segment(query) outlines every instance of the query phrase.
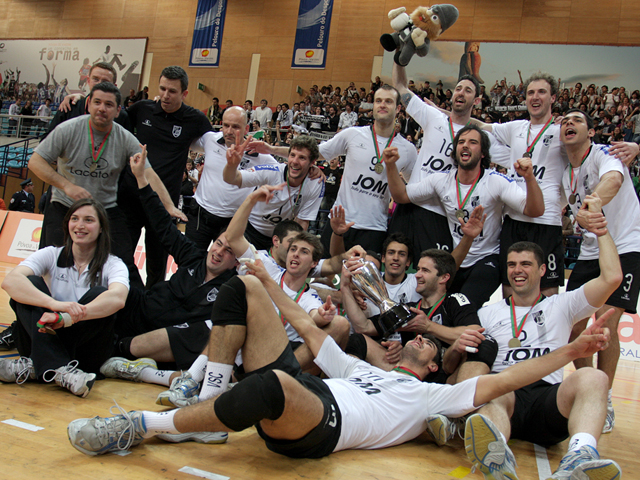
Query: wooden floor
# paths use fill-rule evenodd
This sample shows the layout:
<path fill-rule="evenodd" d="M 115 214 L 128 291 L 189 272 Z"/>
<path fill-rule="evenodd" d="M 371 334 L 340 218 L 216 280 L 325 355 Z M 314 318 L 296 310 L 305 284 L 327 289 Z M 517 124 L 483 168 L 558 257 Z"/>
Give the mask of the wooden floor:
<path fill-rule="evenodd" d="M 178 471 L 186 466 L 220 475 L 206 478 L 259 479 L 362 479 L 393 480 L 414 478 L 435 479 L 455 478 L 482 479 L 482 473 L 471 473 L 461 440 L 457 439 L 453 446 L 440 448 L 430 442 L 426 434 L 407 444 L 383 450 L 339 452 L 321 460 L 292 460 L 268 451 L 253 428 L 238 434 L 230 434 L 228 443 L 222 445 L 168 444 L 156 439 L 148 440 L 125 456 L 110 454 L 97 457 L 88 457 L 78 452 L 67 441 L 66 426 L 70 421 L 80 417 L 107 416 L 115 400 L 125 410 L 138 409 L 161 410 L 154 402 L 157 394 L 166 387 L 108 379 L 96 383 L 87 399 L 78 398 L 56 386 L 28 383 L 21 386 L 13 384 L 0 384 L 0 436 L 2 444 L 1 478 L 30 479 L 194 479 L 193 475 Z M 636 433 L 640 431 L 640 363 L 625 360 L 620 362 L 613 391 L 617 425 L 612 433 L 601 437 L 599 448 L 602 457 L 615 459 L 621 466 L 626 479 L 637 478 L 640 466 Z M 534 445 L 514 440 L 510 444 L 518 462 L 518 474 L 521 480 L 546 478 L 544 468 L 554 471 L 566 449 L 566 441 L 549 449 L 536 460 Z M 0 323 L 7 324 L 14 320 L 5 291 L 0 291 Z M 44 429 L 35 432 L 3 423 L 7 419 L 14 419 Z M 0 263 L 0 282 L 13 266 Z M 371 421 L 386 421 L 382 418 Z"/>

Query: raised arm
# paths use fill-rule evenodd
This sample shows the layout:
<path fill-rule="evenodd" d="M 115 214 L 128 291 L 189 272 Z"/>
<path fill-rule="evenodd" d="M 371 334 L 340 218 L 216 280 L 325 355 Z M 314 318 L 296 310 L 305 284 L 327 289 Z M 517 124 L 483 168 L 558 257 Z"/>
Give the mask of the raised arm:
<path fill-rule="evenodd" d="M 347 261 L 342 271 L 340 292 L 342 293 L 343 307 L 346 312 L 348 318 L 356 333 L 365 334 L 371 336 L 378 336 L 378 333 L 372 321 L 366 317 L 364 313 L 360 308 L 351 290 L 351 272 L 359 269 L 359 263 L 356 258 Z"/>
<path fill-rule="evenodd" d="M 525 207 L 523 213 L 530 217 L 537 217 L 543 215 L 545 210 L 544 199 L 542 192 L 534 175 L 531 158 L 520 158 L 514 165 L 516 172 L 525 179 L 527 196 Z"/>
<path fill-rule="evenodd" d="M 251 137 L 247 137 L 244 143 L 241 143 L 241 137 L 239 132 L 236 133 L 236 144 L 227 149 L 226 154 L 227 163 L 224 167 L 223 172 L 223 180 L 227 183 L 241 187 L 242 185 L 242 175 L 238 168 L 241 162 L 247 146 L 251 139 Z"/>
<path fill-rule="evenodd" d="M 399 91 L 401 100 L 405 107 L 409 104 L 414 95 L 408 88 L 408 81 L 405 67 L 401 67 L 394 62 L 392 69 L 392 82 L 394 87 Z"/>
<path fill-rule="evenodd" d="M 383 152 L 382 159 L 387 170 L 388 183 L 390 192 L 395 202 L 401 204 L 411 203 L 406 192 L 406 186 L 400 175 L 396 165 L 396 163 L 399 158 L 398 148 L 394 147 L 387 147 Z"/>
<path fill-rule="evenodd" d="M 459 269 L 470 249 L 473 243 L 473 240 L 481 233 L 487 216 L 482 205 L 478 205 L 472 212 L 468 220 L 461 218 L 459 220 L 463 234 L 463 236 L 457 246 L 451 253 L 455 260 L 457 269 Z"/>

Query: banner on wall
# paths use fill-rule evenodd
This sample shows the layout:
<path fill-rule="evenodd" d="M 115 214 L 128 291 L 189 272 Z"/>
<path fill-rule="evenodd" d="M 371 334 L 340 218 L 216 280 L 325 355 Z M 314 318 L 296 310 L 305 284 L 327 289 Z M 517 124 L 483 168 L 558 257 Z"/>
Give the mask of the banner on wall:
<path fill-rule="evenodd" d="M 196 15 L 189 66 L 194 67 L 219 67 L 220 45 L 222 41 L 227 2 L 227 0 L 199 0 Z"/>
<path fill-rule="evenodd" d="M 330 28 L 333 0 L 301 0 L 299 8 L 296 35 L 294 45 L 292 64 L 291 68 L 325 69 L 327 48 Z"/>
<path fill-rule="evenodd" d="M 59 103 L 67 95 L 71 93 L 88 94 L 87 80 L 91 66 L 99 61 L 111 64 L 115 69 L 117 74 L 116 83 L 125 97 L 131 88 L 138 92 L 147 40 L 146 38 L 132 38 L 130 39 L 57 39 L 35 40 L 0 40 L 0 87 L 7 98 L 18 95 L 36 102 L 42 102 L 48 97 L 55 103 Z"/>

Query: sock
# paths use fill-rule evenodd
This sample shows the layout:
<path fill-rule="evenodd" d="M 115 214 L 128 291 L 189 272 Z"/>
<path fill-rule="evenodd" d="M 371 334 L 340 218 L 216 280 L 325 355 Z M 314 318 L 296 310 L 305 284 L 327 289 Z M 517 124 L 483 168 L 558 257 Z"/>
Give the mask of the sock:
<path fill-rule="evenodd" d="M 146 411 L 142 413 L 147 431 L 143 436 L 146 439 L 158 434 L 172 434 L 181 433 L 174 427 L 173 418 L 178 409 L 161 412 L 152 412 Z"/>
<path fill-rule="evenodd" d="M 201 354 L 194 362 L 188 371 L 191 375 L 192 379 L 199 383 L 200 383 L 204 380 L 207 367 L 208 359 L 207 355 Z"/>
<path fill-rule="evenodd" d="M 579 450 L 582 447 L 586 445 L 590 446 L 597 451 L 597 441 L 594 436 L 588 433 L 577 433 L 571 437 L 568 449 L 568 453 L 570 452 Z"/>
<path fill-rule="evenodd" d="M 171 370 L 159 370 L 152 368 L 144 368 L 140 373 L 138 377 L 140 381 L 147 383 L 157 384 L 169 387 L 171 382 L 170 381 L 170 375 L 175 372 Z"/>
<path fill-rule="evenodd" d="M 201 401 L 206 399 L 215 397 L 225 392 L 226 390 L 232 373 L 233 365 L 222 364 L 214 362 L 208 362 L 206 371 L 199 397 Z"/>

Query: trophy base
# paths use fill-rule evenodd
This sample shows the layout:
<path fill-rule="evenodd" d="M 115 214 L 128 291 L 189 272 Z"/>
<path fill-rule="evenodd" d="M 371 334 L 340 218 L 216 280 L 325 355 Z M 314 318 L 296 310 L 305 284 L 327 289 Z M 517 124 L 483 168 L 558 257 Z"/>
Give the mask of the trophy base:
<path fill-rule="evenodd" d="M 410 311 L 409 307 L 403 304 L 398 304 L 393 307 L 379 316 L 379 325 L 382 330 L 382 338 L 385 340 L 397 330 L 405 325 L 417 315 Z"/>

